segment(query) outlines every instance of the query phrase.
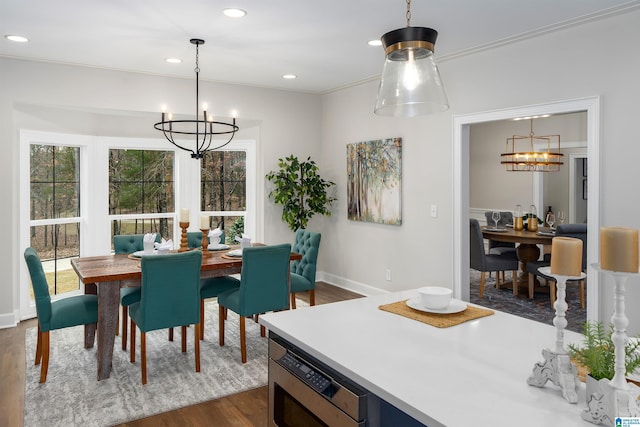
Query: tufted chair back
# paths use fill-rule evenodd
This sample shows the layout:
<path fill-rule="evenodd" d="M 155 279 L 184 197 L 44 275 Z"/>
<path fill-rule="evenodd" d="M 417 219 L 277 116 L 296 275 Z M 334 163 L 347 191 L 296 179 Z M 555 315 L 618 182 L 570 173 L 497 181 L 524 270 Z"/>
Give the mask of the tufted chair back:
<path fill-rule="evenodd" d="M 321 237 L 320 233 L 313 232 L 301 229 L 296 230 L 295 242 L 291 250 L 302 255 L 302 259 L 291 262 L 291 273 L 299 274 L 308 280 L 312 283 L 315 283 L 317 260 Z"/>
<path fill-rule="evenodd" d="M 117 235 L 113 236 L 113 242 L 114 250 L 115 254 L 130 254 L 144 249 L 143 242 L 144 234 L 134 234 L 130 235 Z M 155 241 L 159 243 L 161 242 L 161 237 L 160 233 L 155 233 L 156 237 Z"/>
<path fill-rule="evenodd" d="M 197 231 L 195 232 L 187 232 L 188 249 L 202 248 L 202 231 Z M 220 244 L 225 244 L 226 238 L 224 230 L 220 236 Z"/>

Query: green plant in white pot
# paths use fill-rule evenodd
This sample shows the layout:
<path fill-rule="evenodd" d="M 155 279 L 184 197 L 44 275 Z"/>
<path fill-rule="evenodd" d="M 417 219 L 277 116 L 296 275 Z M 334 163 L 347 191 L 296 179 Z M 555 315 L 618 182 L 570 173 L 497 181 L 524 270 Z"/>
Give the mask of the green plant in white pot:
<path fill-rule="evenodd" d="M 293 231 L 306 228 L 309 220 L 316 214 L 330 216 L 330 210 L 332 203 L 337 199 L 328 194 L 328 190 L 336 184 L 334 182 L 325 180 L 317 173 L 319 169 L 313 160 L 309 157 L 303 162 L 299 161 L 297 157 L 291 155 L 284 159 L 280 158 L 278 162 L 279 170 L 269 172 L 265 177 L 275 185 L 269 195 L 275 203 L 283 206 L 282 218 Z"/>
<path fill-rule="evenodd" d="M 589 380 L 589 376 L 593 378 L 596 382 L 602 379 L 606 379 L 611 380 L 615 374 L 615 347 L 612 339 L 612 335 L 614 331 L 612 324 L 607 328 L 600 322 L 589 321 L 584 323 L 583 328 L 584 339 L 582 345 L 568 344 L 570 354 L 573 359 L 587 368 L 589 372 L 586 380 L 588 397 L 594 390 L 590 389 L 595 385 Z M 625 374 L 628 375 L 640 367 L 640 342 L 637 338 L 627 339 L 625 346 L 625 363 L 626 369 Z"/>

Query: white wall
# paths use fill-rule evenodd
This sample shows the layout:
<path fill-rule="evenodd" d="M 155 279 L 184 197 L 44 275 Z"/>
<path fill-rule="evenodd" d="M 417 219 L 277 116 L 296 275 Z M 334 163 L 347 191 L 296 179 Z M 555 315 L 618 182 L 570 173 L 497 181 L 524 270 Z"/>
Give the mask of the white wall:
<path fill-rule="evenodd" d="M 639 228 L 640 203 L 637 197 L 629 197 L 629 190 L 640 178 L 637 160 L 640 156 L 640 145 L 633 141 L 638 130 L 635 121 L 640 93 L 637 77 L 640 73 L 640 56 L 635 54 L 640 36 L 640 11 L 636 10 L 520 42 L 439 63 L 440 70 L 452 108 L 444 113 L 412 119 L 393 119 L 375 116 L 372 111 L 378 83 L 373 82 L 325 95 L 323 99 L 322 161 L 331 167 L 339 185 L 340 209 L 330 222 L 326 222 L 324 244 L 332 244 L 335 250 L 325 254 L 320 270 L 330 270 L 344 282 L 366 283 L 382 290 L 403 289 L 427 283 L 453 286 L 452 254 L 452 116 L 601 95 L 602 103 L 601 132 L 601 224 Z M 401 227 L 352 222 L 346 219 L 345 202 L 344 154 L 346 143 L 396 136 L 403 137 L 403 223 Z M 608 322 L 613 308 L 611 283 L 601 279 L 601 318 Z M 631 333 L 640 332 L 640 310 L 627 310 Z M 634 282 L 627 285 L 628 307 L 640 298 L 640 283 Z M 429 206 L 432 202 L 439 206 L 439 218 L 429 218 Z M 385 267 L 393 268 L 393 282 L 384 281 Z"/>
<path fill-rule="evenodd" d="M 259 143 L 259 176 L 276 167 L 277 158 L 293 153 L 300 156 L 314 155 L 325 177 L 336 182 L 338 201 L 330 218 L 314 218 L 310 228 L 323 230 L 319 269 L 329 281 L 371 293 L 410 288 L 429 283 L 453 287 L 453 242 L 452 115 L 465 114 L 600 95 L 602 100 L 601 224 L 638 228 L 639 201 L 628 192 L 640 178 L 637 160 L 640 156 L 640 144 L 636 143 L 640 65 L 640 56 L 635 54 L 640 36 L 640 10 L 627 13 L 439 63 L 451 106 L 447 112 L 413 119 L 394 119 L 373 115 L 377 82 L 368 82 L 321 96 L 321 103 L 317 96 L 203 82 L 218 104 L 237 108 L 241 118 L 252 120 Z M 193 81 L 14 60 L 0 60 L 0 141 L 4 154 L 0 160 L 1 193 L 11 206 L 0 211 L 4 243 L 0 260 L 0 325 L 17 306 L 17 272 L 24 264 L 17 241 L 17 164 L 18 110 L 25 106 L 54 106 L 87 110 L 144 113 L 157 111 L 162 103 L 176 103 L 174 110 L 188 113 L 192 110 Z M 346 143 L 389 137 L 403 137 L 402 226 L 391 226 L 346 220 Z M 292 241 L 292 234 L 280 220 L 280 210 L 268 202 L 264 204 L 264 242 Z M 612 309 L 611 284 L 602 279 L 602 318 L 609 319 Z M 627 308 L 640 298 L 640 283 L 629 283 Z M 640 331 L 640 311 L 627 310 L 632 334 Z M 430 204 L 438 205 L 438 218 L 429 217 Z M 392 281 L 384 280 L 387 267 L 392 270 Z M 263 192 L 258 199 L 263 201 L 267 195 Z"/>
<path fill-rule="evenodd" d="M 17 318 L 18 296 L 18 276 L 20 269 L 26 270 L 18 240 L 18 193 L 29 189 L 20 188 L 18 178 L 18 154 L 19 132 L 20 128 L 105 136 L 125 135 L 162 138 L 158 131 L 153 130 L 153 123 L 159 120 L 161 104 L 167 104 L 173 113 L 194 114 L 195 84 L 192 79 L 181 79 L 29 61 L 0 59 L 0 145 L 3 154 L 0 158 L 0 178 L 3 183 L 0 193 L 5 201 L 5 208 L 0 210 L 0 220 L 4 242 L 0 259 L 0 327 L 13 325 Z M 259 234 L 256 239 L 268 243 L 293 242 L 293 235 L 280 219 L 280 210 L 266 200 L 267 189 L 264 174 L 277 167 L 277 159 L 293 153 L 299 157 L 318 156 L 320 144 L 320 98 L 316 95 L 201 82 L 200 99 L 209 101 L 215 116 L 224 116 L 233 108 L 237 109 L 242 130 L 238 137 L 256 139 L 258 146 L 258 177 L 265 183 L 258 186 L 258 200 L 260 212 L 258 223 Z"/>

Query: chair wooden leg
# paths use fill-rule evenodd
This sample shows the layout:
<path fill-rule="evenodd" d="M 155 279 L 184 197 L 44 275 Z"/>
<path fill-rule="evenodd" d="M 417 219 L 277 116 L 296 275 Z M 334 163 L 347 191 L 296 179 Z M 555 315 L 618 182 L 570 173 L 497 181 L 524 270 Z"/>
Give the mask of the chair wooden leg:
<path fill-rule="evenodd" d="M 310 306 L 314 306 L 315 304 L 315 289 L 311 289 L 309 295 L 310 302 Z"/>
<path fill-rule="evenodd" d="M 184 353 L 186 352 L 187 330 L 187 329 L 186 325 L 181 327 L 181 338 L 182 352 Z"/>
<path fill-rule="evenodd" d="M 556 300 L 556 282 L 552 280 L 553 281 L 549 281 L 550 291 L 550 295 L 551 307 L 554 308 L 554 304 Z"/>
<path fill-rule="evenodd" d="M 528 273 L 528 289 L 529 299 L 532 299 L 534 296 L 534 285 L 535 277 L 533 273 Z"/>
<path fill-rule="evenodd" d="M 296 302 L 295 293 L 291 292 L 293 293 L 290 293 L 290 304 L 292 309 L 296 309 Z"/>
<path fill-rule="evenodd" d="M 135 362 L 135 346 L 136 326 L 132 318 L 130 321 L 130 328 L 131 332 L 130 337 L 130 362 L 133 363 Z"/>
<path fill-rule="evenodd" d="M 219 305 L 219 344 L 220 346 L 224 346 L 224 331 L 225 311 L 225 307 Z"/>
<path fill-rule="evenodd" d="M 122 306 L 122 350 L 126 352 L 127 346 L 127 327 L 128 307 L 126 306 Z"/>
<path fill-rule="evenodd" d="M 169 328 L 168 336 L 168 340 L 171 341 L 175 340 L 174 339 L 174 332 L 173 328 Z"/>
<path fill-rule="evenodd" d="M 496 271 L 496 279 L 495 287 L 496 289 L 500 289 L 501 285 L 500 276 L 500 271 Z"/>
<path fill-rule="evenodd" d="M 42 334 L 39 323 L 38 325 L 37 336 L 37 342 L 35 360 L 35 365 L 39 365 L 41 361 L 42 355 Z"/>
<path fill-rule="evenodd" d="M 247 359 L 246 350 L 246 336 L 245 332 L 246 328 L 245 323 L 245 318 L 244 316 L 240 316 L 240 337 L 241 355 L 242 363 L 246 363 Z"/>
<path fill-rule="evenodd" d="M 50 333 L 51 332 L 47 331 L 42 333 L 42 363 L 41 368 L 40 383 L 46 382 L 47 375 L 48 371 L 49 358 L 50 344 Z"/>
<path fill-rule="evenodd" d="M 195 358 L 196 372 L 201 372 L 200 349 L 200 343 L 202 330 L 201 328 L 202 324 L 196 324 L 194 328 L 194 332 L 195 354 Z"/>
<path fill-rule="evenodd" d="M 480 298 L 484 298 L 483 297 L 485 282 L 485 272 L 481 272 L 480 284 L 479 295 Z"/>
<path fill-rule="evenodd" d="M 141 369 L 142 383 L 143 385 L 147 384 L 147 377 L 146 354 L 146 333 L 141 331 L 141 338 L 140 342 L 141 346 Z"/>
<path fill-rule="evenodd" d="M 204 303 L 204 299 L 200 299 L 200 331 L 199 336 L 202 341 L 204 338 L 204 309 L 205 305 Z"/>
<path fill-rule="evenodd" d="M 584 309 L 585 309 L 586 304 L 585 303 L 585 286 L 586 278 L 585 280 L 581 280 L 579 283 L 580 289 L 580 298 L 581 308 Z"/>

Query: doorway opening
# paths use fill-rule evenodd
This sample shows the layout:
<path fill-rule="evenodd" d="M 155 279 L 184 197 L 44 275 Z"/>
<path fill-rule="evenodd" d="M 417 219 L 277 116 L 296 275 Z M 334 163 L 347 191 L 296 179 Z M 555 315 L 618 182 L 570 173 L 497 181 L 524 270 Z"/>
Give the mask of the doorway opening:
<path fill-rule="evenodd" d="M 558 114 L 587 111 L 587 167 L 589 178 L 585 183 L 585 188 L 588 195 L 587 204 L 588 227 L 587 250 L 588 258 L 587 262 L 588 266 L 597 261 L 599 242 L 599 235 L 598 231 L 600 226 L 599 208 L 600 105 L 600 97 L 591 97 L 581 99 L 505 109 L 487 112 L 453 116 L 454 172 L 454 291 L 455 297 L 469 301 L 469 157 L 469 138 L 471 124 L 529 116 L 548 114 Z M 587 288 L 587 320 L 599 320 L 601 316 L 599 305 L 599 283 L 598 276 L 592 268 L 588 267 L 589 286 Z"/>

